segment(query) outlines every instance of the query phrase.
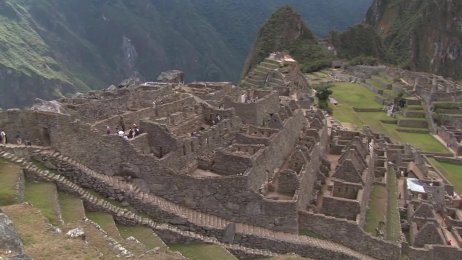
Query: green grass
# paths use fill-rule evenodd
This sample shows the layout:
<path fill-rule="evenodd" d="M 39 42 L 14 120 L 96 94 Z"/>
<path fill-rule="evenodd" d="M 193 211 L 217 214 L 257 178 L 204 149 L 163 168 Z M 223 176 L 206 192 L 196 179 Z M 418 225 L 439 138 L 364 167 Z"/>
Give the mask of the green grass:
<path fill-rule="evenodd" d="M 401 132 L 397 131 L 398 126 L 393 124 L 385 124 L 379 121 L 393 119 L 387 116 L 385 112 L 357 112 L 353 111 L 353 107 L 366 108 L 383 108 L 380 104 L 376 103 L 374 99 L 375 94 L 367 88 L 357 84 L 349 83 L 338 83 L 332 88 L 333 92 L 333 97 L 339 102 L 338 105 L 330 105 L 333 109 L 333 115 L 338 121 L 353 124 L 359 129 L 366 125 L 370 127 L 375 131 L 383 134 L 389 137 L 395 142 L 399 142 L 408 143 L 425 152 L 433 152 L 448 153 L 446 147 L 439 142 L 430 134 L 425 134 Z"/>
<path fill-rule="evenodd" d="M 309 230 L 300 230 L 300 235 L 303 235 L 312 237 L 316 238 L 323 239 L 323 237 L 317 233 Z"/>
<path fill-rule="evenodd" d="M 460 165 L 437 161 L 436 159 L 431 158 L 429 159 L 433 166 L 440 170 L 443 175 L 450 181 L 453 186 L 454 184 L 454 191 L 458 193 L 458 194 L 462 194 L 462 166 Z"/>
<path fill-rule="evenodd" d="M 178 244 L 173 245 L 168 245 L 172 251 L 178 251 L 188 258 L 192 260 L 214 260 L 218 259 L 223 260 L 234 260 L 238 259 L 220 246 L 204 244 L 192 244 L 188 245 Z"/>
<path fill-rule="evenodd" d="M 61 211 L 62 216 L 65 223 L 73 223 L 77 222 L 81 220 L 85 217 L 85 211 L 81 199 L 73 195 L 65 193 L 60 192 L 58 197 L 60 205 Z"/>
<path fill-rule="evenodd" d="M 371 194 L 367 212 L 366 216 L 365 231 L 376 237 L 376 229 L 379 225 L 379 221 L 385 221 L 384 216 L 385 218 L 386 210 L 387 191 L 385 187 L 381 185 L 374 185 Z"/>
<path fill-rule="evenodd" d="M 383 106 L 374 101 L 375 93 L 362 86 L 358 84 L 348 83 L 338 83 L 332 88 L 333 92 L 333 97 L 335 97 L 339 103 L 352 107 L 365 108 L 383 108 Z"/>
<path fill-rule="evenodd" d="M 397 181 L 396 174 L 393 168 L 389 168 L 387 176 L 387 210 L 386 235 L 386 239 L 392 241 L 399 241 L 401 237 L 401 232 L 400 217 L 398 208 L 397 187 Z"/>
<path fill-rule="evenodd" d="M 86 211 L 86 216 L 91 220 L 98 224 L 102 229 L 108 233 L 108 235 L 116 239 L 120 240 L 122 238 L 121 237 L 113 218 L 111 214 L 99 212 L 94 212 Z"/>
<path fill-rule="evenodd" d="M 54 225 L 60 225 L 59 214 L 56 203 L 59 203 L 56 199 L 57 191 L 56 187 L 54 183 L 45 183 L 26 181 L 25 200 L 31 203 L 34 207 L 39 208 L 44 216 Z"/>
<path fill-rule="evenodd" d="M 19 167 L 4 160 L 0 160 L 0 206 L 4 206 L 13 204 L 17 203 L 17 196 L 16 183 L 19 175 L 20 169 Z"/>
<path fill-rule="evenodd" d="M 141 226 L 131 226 L 117 225 L 119 231 L 121 236 L 125 239 L 131 236 L 135 237 L 136 239 L 145 245 L 147 249 L 152 249 L 156 247 L 165 247 L 165 245 L 162 241 L 153 231 L 153 230 L 147 227 Z"/>

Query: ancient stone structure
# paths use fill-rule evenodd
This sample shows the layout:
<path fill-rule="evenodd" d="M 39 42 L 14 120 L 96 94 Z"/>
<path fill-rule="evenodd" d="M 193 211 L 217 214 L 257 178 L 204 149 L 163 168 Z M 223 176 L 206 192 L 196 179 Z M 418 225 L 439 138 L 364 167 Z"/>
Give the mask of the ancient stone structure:
<path fill-rule="evenodd" d="M 300 78 L 296 63 L 285 54 L 274 54 L 266 60 L 238 87 L 226 82 L 162 83 L 149 82 L 142 84 L 86 94 L 53 102 L 54 111 L 43 105 L 31 110 L 8 110 L 0 113 L 0 125 L 9 138 L 9 143 L 0 147 L 0 156 L 21 165 L 29 175 L 39 180 L 55 182 L 59 189 L 79 196 L 88 208 L 110 213 L 121 223 L 136 223 L 151 227 L 160 237 L 169 242 L 202 242 L 219 244 L 242 258 L 294 253 L 316 259 L 399 259 L 406 243 L 385 241 L 363 231 L 372 184 L 385 182 L 389 162 L 395 165 L 396 170 L 407 169 L 410 162 L 425 170 L 426 165 L 411 147 L 393 144 L 390 140 L 367 129 L 361 132 L 348 131 L 334 124 L 318 109 L 312 108 L 306 80 Z M 417 227 L 413 242 L 408 249 L 417 256 L 422 252 L 412 248 L 440 241 L 432 235 L 439 233 L 437 224 L 420 223 Z M 95 197 L 84 189 L 90 189 L 106 197 L 128 203 L 133 210 L 119 208 Z M 462 251 L 449 248 L 448 259 L 456 259 Z M 140 133 L 131 138 L 126 137 L 131 129 L 140 129 Z M 432 253 L 439 251 L 447 252 L 444 246 L 426 249 Z M 29 161 L 39 162 L 52 171 L 40 169 Z M 298 235 L 304 231 L 315 232 L 319 237 Z M 430 203 L 442 203 L 440 196 L 432 196 Z M 440 184 L 447 193 L 450 189 L 448 183 Z M 454 223 L 458 223 L 457 214 L 453 212 Z M 418 212 L 418 202 L 411 206 Z M 19 138 L 23 144 L 14 145 Z M 426 169 L 428 175 L 433 171 Z"/>

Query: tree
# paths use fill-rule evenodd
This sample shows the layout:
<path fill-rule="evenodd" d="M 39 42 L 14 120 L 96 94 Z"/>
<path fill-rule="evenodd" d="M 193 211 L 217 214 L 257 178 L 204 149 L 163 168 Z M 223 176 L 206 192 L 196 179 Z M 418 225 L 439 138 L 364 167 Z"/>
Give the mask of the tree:
<path fill-rule="evenodd" d="M 315 95 L 318 99 L 318 103 L 320 108 L 326 110 L 330 113 L 332 113 L 332 111 L 329 107 L 328 105 L 328 101 L 329 97 L 333 92 L 330 88 L 330 86 L 322 86 L 316 90 L 316 95 Z"/>

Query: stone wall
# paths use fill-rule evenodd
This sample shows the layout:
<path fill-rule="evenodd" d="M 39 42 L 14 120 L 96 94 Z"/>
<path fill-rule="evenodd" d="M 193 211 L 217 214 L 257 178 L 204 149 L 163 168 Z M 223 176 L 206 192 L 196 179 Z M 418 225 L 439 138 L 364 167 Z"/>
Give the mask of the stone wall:
<path fill-rule="evenodd" d="M 422 259 L 443 260 L 458 260 L 462 258 L 462 250 L 454 247 L 448 246 L 432 245 L 428 245 L 423 248 L 418 248 L 410 247 L 408 251 L 408 255 L 410 259 Z"/>
<path fill-rule="evenodd" d="M 344 218 L 355 221 L 358 215 L 361 211 L 360 205 L 359 201 L 342 198 L 339 197 L 323 196 L 322 203 L 322 213 L 327 215 L 332 216 L 339 218 Z"/>
<path fill-rule="evenodd" d="M 278 113 L 279 109 L 279 97 L 277 92 L 271 92 L 265 91 L 266 96 L 258 96 L 260 97 L 256 102 L 252 103 L 242 103 L 233 101 L 231 98 L 227 97 L 224 99 L 225 108 L 234 108 L 236 115 L 240 117 L 244 123 L 249 124 L 262 125 L 265 118 L 270 114 L 274 114 Z"/>
<path fill-rule="evenodd" d="M 401 253 L 401 249 L 400 245 L 378 239 L 366 233 L 360 228 L 356 222 L 326 216 L 319 214 L 315 214 L 304 211 L 299 211 L 299 226 L 300 230 L 308 230 L 316 233 L 323 237 L 323 238 L 331 240 L 349 247 L 360 252 L 363 252 L 378 259 L 388 259 L 392 260 L 396 259 L 400 259 Z"/>
<path fill-rule="evenodd" d="M 428 126 L 428 124 L 426 120 L 422 120 L 406 119 L 399 119 L 398 122 L 398 126 L 401 127 L 419 128 L 427 128 Z"/>

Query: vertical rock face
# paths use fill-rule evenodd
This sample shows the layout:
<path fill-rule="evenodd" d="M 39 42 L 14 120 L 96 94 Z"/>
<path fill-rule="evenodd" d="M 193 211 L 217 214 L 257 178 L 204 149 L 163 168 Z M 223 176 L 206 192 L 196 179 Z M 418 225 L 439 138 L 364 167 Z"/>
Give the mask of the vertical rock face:
<path fill-rule="evenodd" d="M 10 219 L 0 210 L 0 258 L 4 256 L 8 257 L 19 256 L 23 254 L 23 244 Z"/>
<path fill-rule="evenodd" d="M 387 48 L 387 59 L 391 62 L 413 70 L 425 71 L 459 79 L 462 77 L 462 55 L 461 51 L 462 47 L 462 1 L 453 0 L 417 1 L 399 0 L 375 0 L 366 14 L 366 22 L 374 27 L 384 38 L 384 43 Z"/>

